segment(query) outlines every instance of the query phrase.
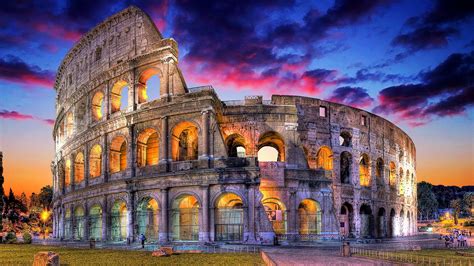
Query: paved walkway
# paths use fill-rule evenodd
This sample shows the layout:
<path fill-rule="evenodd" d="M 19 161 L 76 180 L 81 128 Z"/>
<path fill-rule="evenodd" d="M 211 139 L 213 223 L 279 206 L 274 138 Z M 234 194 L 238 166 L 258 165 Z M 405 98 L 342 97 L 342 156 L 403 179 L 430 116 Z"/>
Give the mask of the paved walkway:
<path fill-rule="evenodd" d="M 339 252 L 339 250 L 331 249 L 301 248 L 268 248 L 263 250 L 268 257 L 279 266 L 295 265 L 299 266 L 314 265 L 329 265 L 333 266 L 340 265 L 392 265 L 392 263 L 384 261 L 363 258 L 355 257 L 342 257 Z"/>

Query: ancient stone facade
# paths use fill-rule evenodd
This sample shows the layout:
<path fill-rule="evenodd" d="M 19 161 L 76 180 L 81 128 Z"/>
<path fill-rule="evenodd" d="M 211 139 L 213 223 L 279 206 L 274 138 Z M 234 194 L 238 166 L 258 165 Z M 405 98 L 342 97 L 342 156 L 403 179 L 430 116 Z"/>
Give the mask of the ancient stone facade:
<path fill-rule="evenodd" d="M 149 17 L 138 8 L 130 7 L 109 18 L 86 34 L 67 54 L 58 71 L 55 87 L 57 91 L 57 117 L 53 135 L 57 153 L 52 163 L 54 191 L 54 236 L 63 239 L 110 241 L 137 241 L 139 234 L 147 235 L 148 241 L 162 243 L 182 241 L 258 243 L 274 243 L 275 236 L 280 241 L 310 241 L 318 239 L 348 237 L 388 237 L 414 234 L 416 227 L 416 197 L 415 146 L 407 134 L 390 122 L 366 111 L 318 99 L 294 96 L 273 95 L 270 100 L 262 100 L 261 96 L 246 97 L 243 101 L 221 101 L 211 86 L 188 88 L 178 66 L 178 48 L 175 40 L 163 38 Z M 159 88 L 149 86 L 148 82 L 153 75 L 159 78 Z M 159 92 L 159 97 L 153 100 L 148 97 L 153 89 Z"/>

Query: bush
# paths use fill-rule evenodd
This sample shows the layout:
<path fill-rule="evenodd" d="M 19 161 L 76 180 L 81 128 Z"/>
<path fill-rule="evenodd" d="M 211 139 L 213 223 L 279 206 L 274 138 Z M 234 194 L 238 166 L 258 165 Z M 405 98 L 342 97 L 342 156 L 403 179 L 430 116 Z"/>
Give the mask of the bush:
<path fill-rule="evenodd" d="M 8 232 L 8 233 L 5 238 L 5 243 L 9 244 L 14 243 L 16 243 L 17 239 L 16 234 L 13 232 Z"/>
<path fill-rule="evenodd" d="M 32 235 L 28 232 L 24 232 L 23 235 L 23 243 L 27 244 L 31 244 L 32 242 Z"/>

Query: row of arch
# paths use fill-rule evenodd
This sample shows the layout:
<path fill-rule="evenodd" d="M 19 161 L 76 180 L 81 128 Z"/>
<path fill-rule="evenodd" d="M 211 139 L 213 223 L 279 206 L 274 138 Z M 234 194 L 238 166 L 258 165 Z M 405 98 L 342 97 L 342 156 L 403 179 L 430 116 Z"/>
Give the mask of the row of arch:
<path fill-rule="evenodd" d="M 380 207 L 376 213 L 373 212 L 371 206 L 367 204 L 362 204 L 358 210 L 354 210 L 353 206 L 346 201 L 341 207 L 339 211 L 341 235 L 347 237 L 354 237 L 356 234 L 355 211 L 358 211 L 359 221 L 360 221 L 359 228 L 359 236 L 363 238 L 384 237 L 406 236 L 412 234 L 413 232 L 414 223 L 416 223 L 415 213 L 401 209 L 399 213 L 396 212 L 393 207 L 388 214 L 384 207 Z"/>
<path fill-rule="evenodd" d="M 75 207 L 73 211 L 66 209 L 64 217 L 64 230 L 62 237 L 66 239 L 76 239 L 83 240 L 86 236 L 86 227 L 88 231 L 88 237 L 97 240 L 103 240 L 103 230 L 109 227 L 110 233 L 107 240 L 116 241 L 124 241 L 129 235 L 129 210 L 127 204 L 124 200 L 116 200 L 110 210 L 110 217 L 106 220 L 107 226 L 104 225 L 102 205 L 96 204 L 91 205 L 87 218 L 84 208 L 80 206 Z M 246 206 L 240 196 L 231 192 L 225 192 L 216 199 L 214 210 L 214 241 L 243 241 L 245 217 L 244 213 Z M 171 208 L 169 212 L 170 236 L 170 241 L 198 241 L 200 219 L 199 214 L 200 202 L 193 194 L 181 194 L 172 201 Z M 160 209 L 157 201 L 151 197 L 144 197 L 137 206 L 136 214 L 136 233 L 145 235 L 151 242 L 159 240 Z M 299 235 L 319 234 L 321 230 L 321 211 L 319 203 L 312 199 L 303 199 L 298 207 L 299 227 Z M 268 218 L 277 234 L 285 234 L 287 229 L 286 209 L 280 200 L 273 198 L 262 200 Z"/>

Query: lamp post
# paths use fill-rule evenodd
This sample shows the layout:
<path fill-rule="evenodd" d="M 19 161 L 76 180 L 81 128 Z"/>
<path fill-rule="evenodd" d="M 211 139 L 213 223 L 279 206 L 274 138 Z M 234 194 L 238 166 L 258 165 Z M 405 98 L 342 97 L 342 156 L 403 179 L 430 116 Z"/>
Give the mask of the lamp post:
<path fill-rule="evenodd" d="M 49 216 L 49 212 L 46 210 L 44 210 L 42 211 L 40 216 L 43 223 L 43 240 L 45 239 L 46 231 L 45 225 L 47 220 L 48 220 Z"/>

